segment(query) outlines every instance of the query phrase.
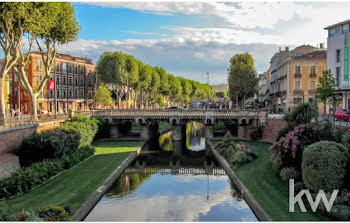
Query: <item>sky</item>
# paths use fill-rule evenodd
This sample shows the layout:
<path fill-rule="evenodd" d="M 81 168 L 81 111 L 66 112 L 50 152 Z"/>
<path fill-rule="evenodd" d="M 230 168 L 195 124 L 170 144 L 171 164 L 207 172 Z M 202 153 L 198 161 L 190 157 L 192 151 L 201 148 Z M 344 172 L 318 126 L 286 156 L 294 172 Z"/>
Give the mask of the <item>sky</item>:
<path fill-rule="evenodd" d="M 315 46 L 327 42 L 327 32 L 324 27 L 349 19 L 349 13 L 350 3 L 346 2 L 241 2 L 156 2 L 100 2 L 82 3 L 74 2 L 75 11 L 81 30 L 76 41 L 59 47 L 59 52 L 71 54 L 75 56 L 86 56 L 92 58 L 95 64 L 103 52 L 119 50 L 132 55 L 150 65 L 164 67 L 169 73 L 206 83 L 206 73 L 210 72 L 210 84 L 222 84 L 226 82 L 230 58 L 237 53 L 249 52 L 253 56 L 257 73 L 265 72 L 269 67 L 269 61 L 279 48 L 287 46 L 291 49 L 299 45 L 307 44 Z"/>

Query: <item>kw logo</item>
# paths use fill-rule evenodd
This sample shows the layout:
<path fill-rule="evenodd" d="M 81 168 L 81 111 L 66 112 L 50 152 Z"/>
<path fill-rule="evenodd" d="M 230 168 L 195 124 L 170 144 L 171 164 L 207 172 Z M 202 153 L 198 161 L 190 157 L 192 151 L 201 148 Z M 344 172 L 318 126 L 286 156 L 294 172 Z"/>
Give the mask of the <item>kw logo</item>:
<path fill-rule="evenodd" d="M 321 200 L 322 200 L 327 211 L 329 213 L 333 205 L 339 190 L 334 190 L 328 202 L 325 192 L 323 191 L 325 190 L 320 190 L 317 195 L 315 201 L 313 199 L 310 192 L 308 192 L 310 191 L 305 189 L 300 191 L 295 197 L 294 195 L 294 179 L 290 179 L 289 182 L 289 210 L 290 212 L 294 212 L 294 207 L 297 202 L 302 212 L 307 212 L 307 211 L 303 202 L 302 197 L 305 194 L 313 212 L 316 212 L 318 206 Z"/>

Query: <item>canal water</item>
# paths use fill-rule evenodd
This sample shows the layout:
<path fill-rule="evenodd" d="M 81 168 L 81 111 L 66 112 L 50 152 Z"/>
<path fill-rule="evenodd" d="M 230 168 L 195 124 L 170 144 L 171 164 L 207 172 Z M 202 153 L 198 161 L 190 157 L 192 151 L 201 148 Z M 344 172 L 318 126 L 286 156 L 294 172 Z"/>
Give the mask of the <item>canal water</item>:
<path fill-rule="evenodd" d="M 159 137 L 159 148 L 150 147 L 145 149 L 133 164 L 127 168 L 106 193 L 84 221 L 258 221 L 247 204 L 235 190 L 225 172 L 217 164 L 215 160 L 205 148 L 204 130 L 198 123 L 187 124 L 186 133 L 186 140 L 180 142 L 172 141 L 170 132 Z"/>

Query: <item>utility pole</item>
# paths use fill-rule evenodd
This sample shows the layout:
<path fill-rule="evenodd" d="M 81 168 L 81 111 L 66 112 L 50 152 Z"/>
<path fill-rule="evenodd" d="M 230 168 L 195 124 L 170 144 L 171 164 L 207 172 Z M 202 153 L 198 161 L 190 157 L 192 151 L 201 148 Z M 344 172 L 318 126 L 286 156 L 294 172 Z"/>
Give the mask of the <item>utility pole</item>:
<path fill-rule="evenodd" d="M 207 95 L 208 93 L 207 98 L 207 109 L 209 109 L 209 72 L 207 72 Z"/>

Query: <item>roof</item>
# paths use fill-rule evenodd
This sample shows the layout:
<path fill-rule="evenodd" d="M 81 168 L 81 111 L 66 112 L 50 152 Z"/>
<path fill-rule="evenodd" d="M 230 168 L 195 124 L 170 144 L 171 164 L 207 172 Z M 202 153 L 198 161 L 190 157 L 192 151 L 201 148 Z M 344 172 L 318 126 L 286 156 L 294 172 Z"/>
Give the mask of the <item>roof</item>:
<path fill-rule="evenodd" d="M 84 57 L 79 57 L 73 56 L 68 54 L 56 53 L 56 59 L 63 59 L 73 61 L 80 62 L 84 62 L 85 60 L 85 63 L 93 65 L 92 59 Z M 34 54 L 40 55 L 42 54 L 38 51 L 35 51 L 31 53 Z M 45 52 L 44 55 L 46 54 Z"/>
<path fill-rule="evenodd" d="M 293 59 L 298 60 L 327 60 L 327 51 L 325 50 L 317 50 L 315 51 L 298 56 L 294 56 Z"/>
<path fill-rule="evenodd" d="M 342 22 L 337 23 L 333 25 L 331 25 L 327 27 L 323 28 L 327 30 L 328 30 L 335 27 L 349 23 L 350 23 L 350 19 L 348 20 L 346 20 Z"/>

